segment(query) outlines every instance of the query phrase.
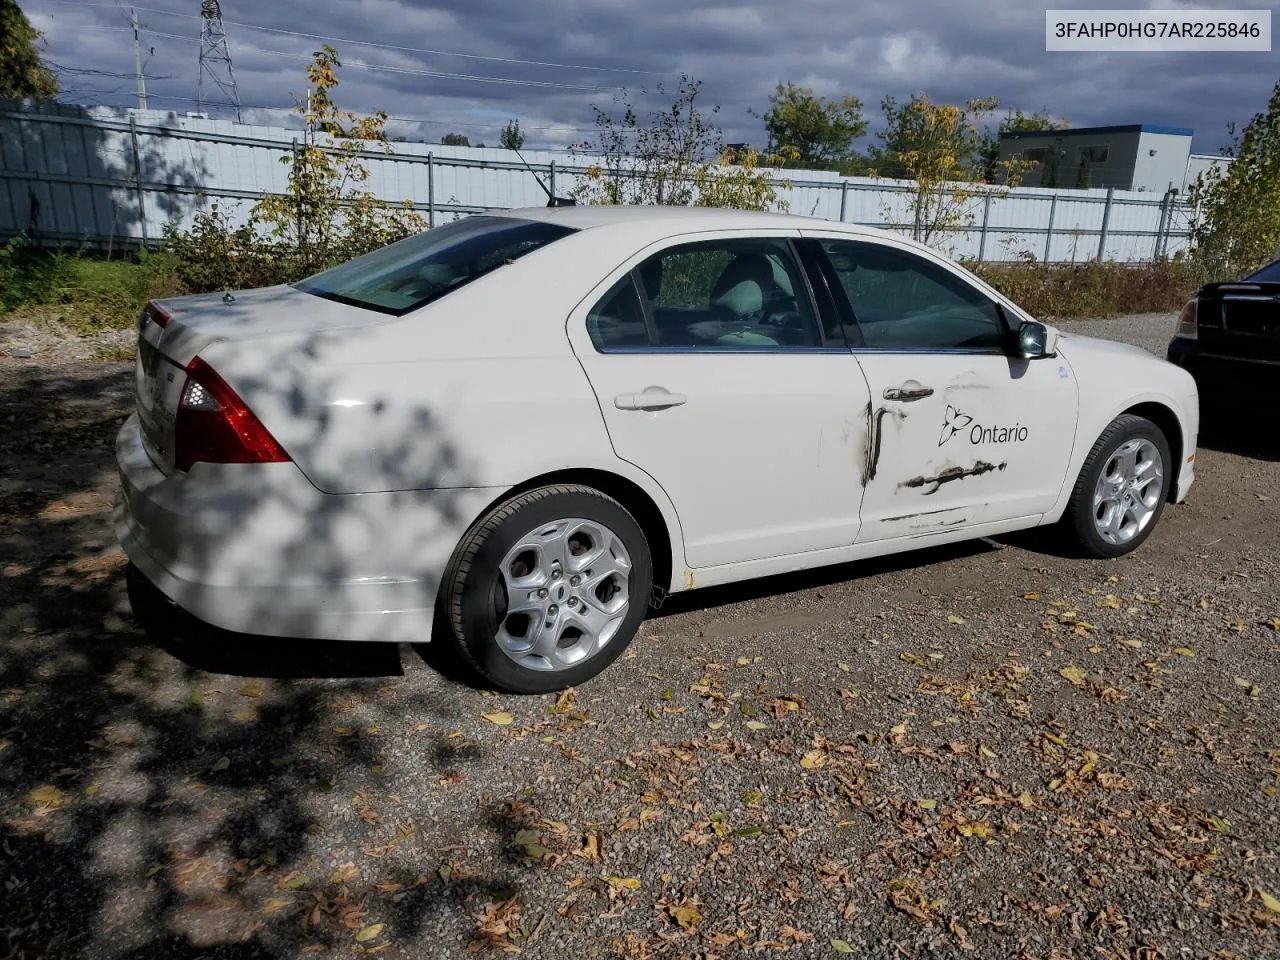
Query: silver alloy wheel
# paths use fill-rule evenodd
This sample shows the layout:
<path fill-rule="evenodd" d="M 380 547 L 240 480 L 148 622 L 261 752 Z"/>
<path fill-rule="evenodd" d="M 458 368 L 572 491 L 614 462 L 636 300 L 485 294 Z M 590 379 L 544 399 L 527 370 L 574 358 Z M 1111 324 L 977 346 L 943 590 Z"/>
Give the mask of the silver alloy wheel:
<path fill-rule="evenodd" d="M 499 624 L 495 639 L 504 653 L 521 666 L 540 671 L 566 670 L 579 664 L 606 647 L 624 622 L 630 606 L 629 585 L 632 561 L 620 537 L 600 522 L 572 517 L 544 524 L 522 536 L 502 560 L 496 613 Z"/>
<path fill-rule="evenodd" d="M 1111 544 L 1124 544 L 1136 537 L 1148 526 L 1156 512 L 1163 492 L 1164 463 L 1160 451 L 1148 438 L 1134 438 L 1124 442 L 1109 456 L 1095 489 L 1093 501 L 1095 526 L 1102 539 Z"/>

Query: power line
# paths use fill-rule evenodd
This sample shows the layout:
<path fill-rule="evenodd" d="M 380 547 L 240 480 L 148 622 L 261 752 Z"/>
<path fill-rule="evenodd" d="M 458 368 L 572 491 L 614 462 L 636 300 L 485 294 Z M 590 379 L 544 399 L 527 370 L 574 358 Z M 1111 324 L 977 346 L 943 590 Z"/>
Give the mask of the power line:
<path fill-rule="evenodd" d="M 605 72 L 665 76 L 670 74 L 659 71 L 653 71 L 630 67 L 612 67 L 533 60 L 520 58 L 483 55 L 427 48 L 416 48 L 370 41 L 294 31 L 233 20 L 223 20 L 224 24 L 303 38 L 324 40 L 394 50 L 401 52 L 457 57 L 492 62 Z M 71 6 L 94 7 L 115 7 L 113 3 L 97 2 L 85 2 L 81 0 L 39 0 L 39 2 Z M 201 19 L 197 16 L 177 11 L 138 6 L 136 10 L 187 19 Z"/>

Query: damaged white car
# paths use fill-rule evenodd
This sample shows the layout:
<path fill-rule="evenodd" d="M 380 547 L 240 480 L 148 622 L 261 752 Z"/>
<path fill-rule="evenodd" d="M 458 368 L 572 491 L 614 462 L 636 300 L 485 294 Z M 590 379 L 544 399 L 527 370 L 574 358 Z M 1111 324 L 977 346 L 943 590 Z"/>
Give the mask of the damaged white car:
<path fill-rule="evenodd" d="M 136 408 L 116 442 L 122 487 L 115 523 L 130 562 L 134 601 L 169 603 L 216 627 L 266 636 L 450 644 L 497 687 L 533 693 L 584 682 L 622 654 L 650 605 L 669 593 L 1057 523 L 1091 556 L 1114 557 L 1135 549 L 1152 532 L 1166 502 L 1182 501 L 1193 481 L 1199 398 L 1187 372 L 1133 347 L 1056 333 L 937 252 L 893 235 L 831 222 L 776 215 L 682 208 L 552 207 L 478 215 L 436 228 L 289 286 L 152 302 L 141 315 Z"/>

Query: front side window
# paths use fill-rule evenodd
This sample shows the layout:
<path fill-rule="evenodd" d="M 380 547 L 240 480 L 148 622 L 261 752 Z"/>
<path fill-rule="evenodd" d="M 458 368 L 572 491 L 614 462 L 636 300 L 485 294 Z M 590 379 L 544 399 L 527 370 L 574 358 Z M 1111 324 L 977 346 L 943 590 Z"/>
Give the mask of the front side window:
<path fill-rule="evenodd" d="M 821 339 L 803 276 L 785 239 L 727 239 L 678 245 L 653 255 L 634 271 L 652 322 L 655 345 L 713 350 L 778 349 L 821 346 Z"/>
<path fill-rule="evenodd" d="M 822 244 L 848 298 L 866 348 L 890 350 L 957 350 L 973 352 L 1002 352 L 1005 342 L 1005 328 L 996 304 L 952 273 L 913 253 L 876 243 L 826 240 Z"/>
<path fill-rule="evenodd" d="M 515 218 L 477 215 L 436 227 L 307 278 L 293 285 L 302 292 L 398 316 L 424 305 L 496 269 L 576 231 L 557 224 Z"/>

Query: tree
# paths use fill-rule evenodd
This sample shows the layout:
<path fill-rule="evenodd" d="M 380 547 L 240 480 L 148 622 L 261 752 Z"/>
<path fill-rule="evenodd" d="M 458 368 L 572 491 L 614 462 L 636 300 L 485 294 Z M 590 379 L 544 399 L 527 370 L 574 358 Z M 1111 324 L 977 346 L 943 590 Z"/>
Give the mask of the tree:
<path fill-rule="evenodd" d="M 808 169 L 837 169 L 854 159 L 853 142 L 865 134 L 868 125 L 862 115 L 862 102 L 856 98 L 848 95 L 830 99 L 816 96 L 811 89 L 789 82 L 778 85 L 769 98 L 770 108 L 764 115 L 754 114 L 763 120 L 769 139 L 768 150 L 782 159 L 784 166 Z"/>
<path fill-rule="evenodd" d="M 973 218 L 972 202 L 976 196 L 1005 192 L 1019 181 L 1028 164 L 1018 157 L 995 164 L 1006 185 L 1002 188 L 981 190 L 974 185 L 987 182 L 986 163 L 981 151 L 984 135 L 982 124 L 999 105 L 995 98 L 973 98 L 962 105 L 934 104 L 922 93 L 901 105 L 891 96 L 881 102 L 887 126 L 878 136 L 885 145 L 872 149 L 872 162 L 877 164 L 876 175 L 915 181 L 910 200 L 913 237 L 932 244 L 967 226 Z"/>
<path fill-rule="evenodd" d="M 470 145 L 469 137 L 467 135 L 451 132 L 444 135 L 440 141 L 442 145 L 469 147 Z"/>
<path fill-rule="evenodd" d="M 620 116 L 595 106 L 597 139 L 577 146 L 599 156 L 569 193 L 574 199 L 584 203 L 623 204 L 698 205 L 761 210 L 787 206 L 778 200 L 776 186 L 759 167 L 763 158 L 756 150 L 725 150 L 721 133 L 710 120 L 720 110 L 716 105 L 704 112 L 697 102 L 702 83 L 682 74 L 670 107 L 651 114 L 646 122 L 640 118 L 626 90 L 614 95 L 614 105 Z M 666 97 L 667 92 L 660 83 L 655 92 Z"/>
<path fill-rule="evenodd" d="M 518 120 L 512 118 L 504 127 L 500 135 L 500 146 L 505 149 L 518 151 L 522 148 L 526 139 Z"/>
<path fill-rule="evenodd" d="M 304 124 L 303 142 L 281 160 L 290 166 L 284 193 L 267 195 L 252 207 L 246 225 L 235 229 L 217 207 L 197 215 L 191 232 L 180 236 L 171 227 L 166 238 L 193 289 L 259 285 L 269 276 L 271 282 L 292 281 L 426 229 L 427 223 L 408 201 L 392 205 L 360 187 L 370 176 L 362 154 L 374 144 L 391 153 L 385 134 L 386 113 L 362 116 L 338 108 L 332 97 L 341 64 L 336 50 L 327 44 L 315 53 L 306 73 L 310 84 L 307 98 L 296 98 L 295 112 Z"/>
<path fill-rule="evenodd" d="M 58 94 L 60 88 L 56 75 L 41 61 L 40 52 L 45 46 L 43 34 L 36 30 L 14 0 L 0 0 L 0 98 L 16 98 L 51 99 Z"/>
<path fill-rule="evenodd" d="M 1198 178 L 1190 192 L 1190 201 L 1197 212 L 1190 227 L 1195 254 L 1212 276 L 1226 279 L 1237 278 L 1267 263 L 1280 253 L 1280 82 L 1276 83 L 1264 112 L 1257 113 L 1239 136 L 1229 127 L 1232 142 L 1221 152 L 1232 160 L 1225 172 L 1215 165 Z"/>

